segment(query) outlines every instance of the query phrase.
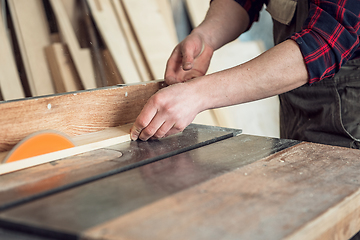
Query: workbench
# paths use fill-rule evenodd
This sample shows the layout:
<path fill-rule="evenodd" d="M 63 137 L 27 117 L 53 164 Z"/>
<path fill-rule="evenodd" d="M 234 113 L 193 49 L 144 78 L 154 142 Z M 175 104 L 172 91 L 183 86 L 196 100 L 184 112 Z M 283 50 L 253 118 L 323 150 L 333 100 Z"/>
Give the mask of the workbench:
<path fill-rule="evenodd" d="M 241 134 L 242 130 L 191 124 L 183 132 L 160 140 L 143 141 L 128 141 L 0 176 L 0 239 L 33 240 L 60 239 L 239 239 L 347 239 L 360 230 L 360 151 L 351 149 L 290 140 Z M 2 123 L 0 147 L 6 151 L 25 135 L 38 129 L 53 128 L 75 135 L 133 122 L 148 98 L 165 85 L 161 81 L 114 87 L 0 103 Z"/>

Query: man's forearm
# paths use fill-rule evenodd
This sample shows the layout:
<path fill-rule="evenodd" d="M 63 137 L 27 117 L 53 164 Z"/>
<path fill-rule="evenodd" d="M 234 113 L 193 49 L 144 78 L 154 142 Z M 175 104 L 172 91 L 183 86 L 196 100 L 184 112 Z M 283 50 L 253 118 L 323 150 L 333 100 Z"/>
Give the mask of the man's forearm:
<path fill-rule="evenodd" d="M 298 44 L 292 40 L 287 40 L 248 62 L 230 69 L 219 72 L 195 79 L 188 83 L 198 90 L 199 95 L 197 96 L 204 106 L 203 110 L 237 104 L 248 102 L 265 98 L 289 91 L 305 84 L 308 80 L 308 73 L 301 53 Z"/>
<path fill-rule="evenodd" d="M 208 11 L 206 16 L 204 20 L 194 31 L 202 35 L 207 44 L 208 44 L 215 50 L 221 47 L 225 44 L 237 38 L 242 33 L 246 30 L 249 24 L 249 17 L 247 13 L 242 6 L 241 6 L 233 0 L 213 0 Z"/>

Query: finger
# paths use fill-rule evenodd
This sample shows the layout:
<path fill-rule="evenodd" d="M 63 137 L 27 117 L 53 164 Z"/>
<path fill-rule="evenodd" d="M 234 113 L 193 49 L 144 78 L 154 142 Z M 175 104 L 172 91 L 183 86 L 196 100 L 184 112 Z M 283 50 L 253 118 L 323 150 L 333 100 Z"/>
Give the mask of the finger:
<path fill-rule="evenodd" d="M 152 120 L 148 125 L 147 127 L 142 130 L 139 136 L 139 140 L 140 139 L 144 141 L 146 141 L 150 138 L 153 137 L 158 130 L 163 124 L 165 120 L 160 116 L 159 115 L 155 115 L 155 116 Z"/>
<path fill-rule="evenodd" d="M 184 42 L 182 46 L 181 45 L 182 63 L 182 67 L 184 71 L 191 70 L 193 67 L 194 59 L 200 55 L 203 50 L 204 46 L 203 42 L 200 40 L 196 40 L 194 41 L 190 41 Z"/>
<path fill-rule="evenodd" d="M 167 121 L 163 123 L 161 127 L 157 130 L 153 137 L 157 139 L 159 139 L 165 137 L 166 135 L 172 127 L 173 127 L 174 123 Z"/>
<path fill-rule="evenodd" d="M 173 84 L 177 82 L 176 80 L 177 78 L 178 72 L 181 68 L 182 61 L 181 59 L 182 57 L 179 46 L 177 46 L 172 53 L 170 57 L 167 62 L 165 73 L 165 75 L 164 77 L 167 84 L 169 85 Z"/>
<path fill-rule="evenodd" d="M 177 133 L 182 132 L 185 128 L 187 126 L 181 126 L 174 124 L 168 132 L 166 133 L 164 137 L 165 137 L 176 134 Z"/>
<path fill-rule="evenodd" d="M 156 108 L 150 107 L 146 104 L 141 112 L 135 121 L 130 131 L 130 139 L 134 141 L 138 139 L 143 129 L 147 127 L 156 114 L 157 111 Z"/>

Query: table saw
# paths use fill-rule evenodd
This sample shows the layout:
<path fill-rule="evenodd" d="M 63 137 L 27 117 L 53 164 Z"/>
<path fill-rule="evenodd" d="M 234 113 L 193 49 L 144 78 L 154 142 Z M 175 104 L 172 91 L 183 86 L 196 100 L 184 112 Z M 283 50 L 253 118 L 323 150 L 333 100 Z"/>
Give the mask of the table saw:
<path fill-rule="evenodd" d="M 360 230 L 360 151 L 311 143 L 241 134 L 242 130 L 191 124 L 183 132 L 160 140 L 143 141 L 127 141 L 40 164 L 0 175 L 0 239 L 35 240 L 58 239 L 276 239 L 347 239 Z M 2 152 L 8 151 L 25 136 L 39 130 L 50 129 L 61 131 L 70 136 L 79 136 L 100 131 L 133 122 L 148 98 L 165 85 L 160 81 L 119 86 L 5 102 L 0 104 L 1 113 L 0 148 Z"/>

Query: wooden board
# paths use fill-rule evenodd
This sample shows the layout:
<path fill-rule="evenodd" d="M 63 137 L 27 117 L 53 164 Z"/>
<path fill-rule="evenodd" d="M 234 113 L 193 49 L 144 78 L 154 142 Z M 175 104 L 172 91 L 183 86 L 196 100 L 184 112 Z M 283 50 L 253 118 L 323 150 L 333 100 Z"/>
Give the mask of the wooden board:
<path fill-rule="evenodd" d="M 80 135 L 86 133 L 99 131 L 108 127 L 113 127 L 133 122 L 142 109 L 148 99 L 158 90 L 164 86 L 163 81 L 154 81 L 137 85 L 108 87 L 91 91 L 83 91 L 38 98 L 31 98 L 20 101 L 16 101 L 0 104 L 0 120 L 2 124 L 0 126 L 0 152 L 9 150 L 18 142 L 31 133 L 41 130 L 48 129 L 52 129 L 61 131 L 71 136 Z"/>
<path fill-rule="evenodd" d="M 87 36 L 86 29 L 83 27 L 84 21 L 81 15 L 82 15 L 81 6 L 81 1 L 77 0 L 61 0 L 62 3 L 68 16 L 72 27 L 77 38 L 81 48 L 89 48 L 90 44 Z"/>
<path fill-rule="evenodd" d="M 139 74 L 140 74 L 142 81 L 148 81 L 152 80 L 149 67 L 145 60 L 144 55 L 135 36 L 134 31 L 131 26 L 124 10 L 123 3 L 122 5 L 121 1 L 115 0 L 111 0 L 113 7 L 114 10 L 118 19 L 119 25 L 120 25 L 126 39 L 136 66 Z"/>
<path fill-rule="evenodd" d="M 61 43 L 55 43 L 45 48 L 45 52 L 49 63 L 50 68 L 54 82 L 55 88 L 57 93 L 76 91 L 82 90 L 81 82 L 78 75 L 68 49 L 67 46 Z"/>
<path fill-rule="evenodd" d="M 119 84 L 124 84 L 124 82 L 112 57 L 111 54 L 108 49 L 103 49 L 101 52 L 104 65 L 105 73 L 107 81 L 107 85 L 110 86 L 116 85 Z"/>
<path fill-rule="evenodd" d="M 73 137 L 72 139 L 76 146 L 74 147 L 33 157 L 21 160 L 0 165 L 0 175 L 6 174 L 17 171 L 27 168 L 47 163 L 79 154 L 80 154 L 104 148 L 131 140 L 130 137 L 130 129 L 133 124 L 128 124 L 123 126 L 117 127 L 108 128 L 104 130 L 96 132 Z"/>
<path fill-rule="evenodd" d="M 104 0 L 100 1 L 96 0 L 87 0 L 91 10 L 92 15 L 104 41 L 112 56 L 121 75 L 124 82 L 127 83 L 132 83 L 141 82 L 141 78 L 138 72 L 127 43 L 124 35 L 120 26 L 115 12 L 113 8 L 110 0 Z"/>
<path fill-rule="evenodd" d="M 15 99 L 24 98 L 25 96 L 20 80 L 15 61 L 12 51 L 11 45 L 9 41 L 9 35 L 3 21 L 2 10 L 0 13 L 0 42 L 3 44 L 0 44 L 0 83 L 1 93 L 3 100 L 10 100 Z"/>
<path fill-rule="evenodd" d="M 83 239 L 194 239 L 313 239 L 348 239 L 359 230 L 360 218 L 360 178 L 358 174 L 360 151 L 308 143 L 304 143 L 235 170 L 147 205 L 114 219 L 92 228 L 85 232 Z"/>
<path fill-rule="evenodd" d="M 131 0 L 122 0 L 124 6 L 142 50 L 149 66 L 152 75 L 154 79 L 163 79 L 165 71 L 166 63 L 177 42 L 175 42 L 166 24 L 163 16 L 160 12 L 156 0 L 139 0 L 135 1 Z"/>
<path fill-rule="evenodd" d="M 178 38 L 177 36 L 176 29 L 175 25 L 172 11 L 170 1 L 168 0 L 156 0 L 159 8 L 160 13 L 162 14 L 165 20 L 166 25 L 167 25 L 172 37 L 174 41 L 174 42 L 178 42 Z"/>
<path fill-rule="evenodd" d="M 46 18 L 43 5 L 41 0 L 10 0 L 8 3 L 14 25 L 18 43 L 20 48 L 22 59 L 25 67 L 26 73 L 32 96 L 37 96 L 51 94 L 55 93 L 49 68 L 46 59 L 44 49 L 47 46 L 51 43 L 49 29 Z"/>
<path fill-rule="evenodd" d="M 90 53 L 89 49 L 81 49 L 80 46 L 70 22 L 69 18 L 61 1 L 57 0 L 50 0 L 50 2 L 57 20 L 57 23 L 60 30 L 61 36 L 63 43 L 67 44 L 73 61 L 76 67 L 79 76 L 85 89 L 92 89 L 97 87 L 96 84 L 94 71 Z"/>

